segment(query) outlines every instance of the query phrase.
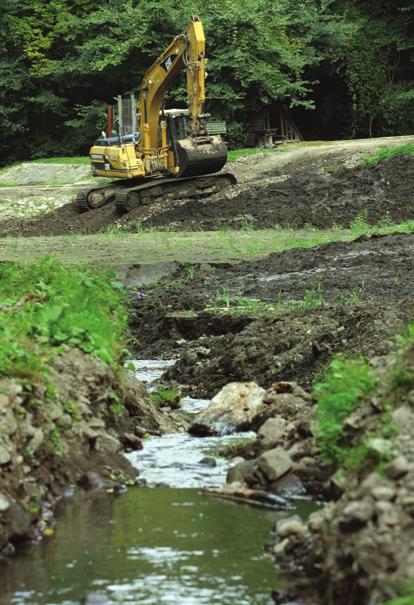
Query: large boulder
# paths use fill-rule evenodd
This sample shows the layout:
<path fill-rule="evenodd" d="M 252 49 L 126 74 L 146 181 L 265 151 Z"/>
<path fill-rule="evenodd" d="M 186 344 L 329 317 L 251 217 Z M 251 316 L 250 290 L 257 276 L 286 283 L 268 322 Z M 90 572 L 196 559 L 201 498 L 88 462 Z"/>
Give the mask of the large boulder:
<path fill-rule="evenodd" d="M 266 391 L 254 382 L 247 383 L 229 383 L 212 399 L 211 403 L 207 409 L 199 414 L 190 427 L 189 432 L 198 436 L 221 435 L 250 429 L 261 407 Z"/>
<path fill-rule="evenodd" d="M 288 453 L 280 448 L 275 448 L 264 453 L 257 459 L 257 465 L 260 470 L 265 476 L 268 482 L 271 483 L 277 481 L 289 472 L 293 467 L 293 463 Z"/>

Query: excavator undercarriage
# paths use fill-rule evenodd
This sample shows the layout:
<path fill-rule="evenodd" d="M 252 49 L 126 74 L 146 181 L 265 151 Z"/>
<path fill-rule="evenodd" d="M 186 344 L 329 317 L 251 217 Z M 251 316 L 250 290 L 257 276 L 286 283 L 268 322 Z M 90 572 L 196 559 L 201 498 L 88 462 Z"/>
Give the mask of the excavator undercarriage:
<path fill-rule="evenodd" d="M 81 211 L 93 210 L 111 202 L 115 202 L 116 207 L 121 214 L 132 211 L 133 209 L 160 201 L 166 201 L 170 199 L 192 199 L 197 200 L 214 195 L 237 183 L 236 178 L 230 173 L 223 173 L 212 176 L 199 176 L 183 178 L 160 178 L 137 180 L 135 185 L 131 180 L 127 182 L 115 182 L 109 185 L 105 185 L 83 190 L 77 194 L 76 203 Z"/>

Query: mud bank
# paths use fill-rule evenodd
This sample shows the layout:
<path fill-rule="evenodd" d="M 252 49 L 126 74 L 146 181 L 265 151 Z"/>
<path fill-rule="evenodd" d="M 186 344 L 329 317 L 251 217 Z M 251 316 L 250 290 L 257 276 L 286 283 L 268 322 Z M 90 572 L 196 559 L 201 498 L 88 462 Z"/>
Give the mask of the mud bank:
<path fill-rule="evenodd" d="M 232 383 L 223 388 L 208 408 L 197 417 L 189 428 L 192 433 L 203 435 L 219 434 L 228 429 L 255 429 L 257 438 L 237 447 L 235 463 L 228 471 L 226 487 L 207 490 L 212 495 L 236 501 L 265 502 L 280 498 L 315 496 L 326 503 L 305 522 L 296 514 L 280 520 L 275 527 L 274 541 L 267 548 L 288 583 L 288 589 L 273 592 L 274 603 L 284 604 L 289 599 L 328 605 L 383 605 L 387 600 L 407 593 L 407 603 L 412 603 L 414 572 L 414 466 L 413 427 L 414 347 L 412 334 L 395 354 L 377 358 L 368 364 L 359 360 L 372 379 L 372 385 L 355 399 L 353 410 L 343 414 L 335 447 L 336 457 L 327 460 L 325 446 L 332 436 L 323 431 L 323 409 L 320 405 L 321 390 L 316 389 L 311 396 L 295 383 L 276 382 L 267 390 L 254 383 Z M 334 392 L 337 399 L 350 394 L 345 379 L 340 390 Z M 352 362 L 346 362 L 347 371 L 354 372 Z M 334 411 L 329 407 L 330 432 Z M 339 370 L 336 366 L 331 369 L 331 375 Z"/>
<path fill-rule="evenodd" d="M 343 421 L 342 446 L 349 448 L 350 455 L 359 447 L 365 450 L 364 456 L 352 470 L 339 468 L 330 480 L 336 491 L 336 498 L 319 512 L 312 514 L 307 523 L 298 523 L 287 526 L 281 523 L 277 526 L 275 543 L 272 549 L 274 558 L 285 574 L 304 593 L 311 591 L 323 604 L 380 605 L 397 596 L 406 595 L 406 604 L 413 602 L 414 558 L 414 539 L 413 526 L 414 504 L 413 397 L 414 348 L 412 342 L 399 356 L 379 359 L 375 365 L 377 388 L 369 397 L 361 398 L 357 409 Z"/>
<path fill-rule="evenodd" d="M 56 358 L 50 370 L 48 388 L 43 384 L 30 385 L 25 381 L 3 378 L 0 383 L 0 559 L 12 553 L 18 542 L 53 532 L 53 509 L 57 499 L 77 486 L 87 490 L 102 489 L 119 492 L 125 484 L 134 482 L 138 473 L 121 453 L 126 449 L 142 448 L 140 437 L 147 431 L 161 432 L 176 429 L 180 424 L 172 414 L 168 416 L 151 404 L 144 386 L 130 374 L 118 375 L 102 362 L 77 349 L 66 347 Z"/>
<path fill-rule="evenodd" d="M 0 223 L 0 234 L 27 236 L 44 235 L 59 235 L 78 232 L 95 233 L 106 229 L 115 224 L 126 231 L 146 228 L 167 229 L 173 231 L 187 230 L 192 231 L 248 228 L 261 229 L 277 226 L 301 228 L 307 225 L 313 225 L 319 228 L 328 228 L 334 225 L 348 226 L 361 214 L 369 223 L 374 224 L 383 219 L 398 223 L 414 217 L 414 159 L 409 156 L 398 156 L 390 158 L 374 168 L 360 166 L 344 168 L 344 161 L 350 154 L 343 153 L 319 154 L 315 152 L 303 158 L 284 162 L 276 157 L 269 167 L 263 160 L 263 156 L 250 158 L 239 166 L 231 164 L 225 169 L 239 177 L 239 184 L 222 193 L 201 199 L 184 198 L 176 199 L 166 199 L 161 202 L 143 206 L 121 216 L 113 202 L 92 212 L 80 213 L 74 203 L 67 204 L 43 216 L 32 219 L 11 219 Z M 253 175 L 251 179 L 245 179 L 245 173 Z"/>
<path fill-rule="evenodd" d="M 140 354 L 178 356 L 178 362 L 168 373 L 167 377 L 184 385 L 189 392 L 201 396 L 213 396 L 227 381 L 254 380 L 267 388 L 275 381 L 294 380 L 306 387 L 311 383 L 315 375 L 335 353 L 358 351 L 370 357 L 388 353 L 393 347 L 393 335 L 402 330 L 413 315 L 413 283 L 409 276 L 414 274 L 413 235 L 392 235 L 372 238 L 363 238 L 348 244 L 329 244 L 306 250 L 296 249 L 280 254 L 274 254 L 259 262 L 246 262 L 235 265 L 182 267 L 152 288 L 140 287 L 132 327 Z"/>

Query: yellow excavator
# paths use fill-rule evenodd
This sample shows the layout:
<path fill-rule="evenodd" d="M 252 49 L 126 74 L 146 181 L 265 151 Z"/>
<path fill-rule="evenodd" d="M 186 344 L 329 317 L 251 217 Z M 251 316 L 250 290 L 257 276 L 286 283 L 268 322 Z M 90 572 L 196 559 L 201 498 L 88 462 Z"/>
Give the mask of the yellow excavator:
<path fill-rule="evenodd" d="M 107 185 L 92 187 L 79 193 L 76 201 L 81 210 L 91 210 L 113 201 L 121 212 L 127 212 L 143 204 L 152 203 L 158 199 L 189 197 L 201 198 L 220 191 L 236 182 L 234 175 L 224 173 L 212 176 L 206 176 L 221 171 L 227 160 L 227 147 L 220 134 L 208 132 L 208 114 L 204 114 L 206 65 L 204 32 L 202 24 L 198 17 L 193 17 L 185 31 L 174 38 L 168 47 L 147 71 L 142 82 L 138 102 L 138 116 L 139 124 L 137 132 L 124 134 L 119 130 L 118 136 L 112 136 L 113 116 L 108 116 L 108 132 L 96 140 L 90 151 L 91 167 L 93 176 L 120 179 Z M 187 80 L 188 109 L 164 109 L 164 96 L 182 70 L 186 70 Z"/>

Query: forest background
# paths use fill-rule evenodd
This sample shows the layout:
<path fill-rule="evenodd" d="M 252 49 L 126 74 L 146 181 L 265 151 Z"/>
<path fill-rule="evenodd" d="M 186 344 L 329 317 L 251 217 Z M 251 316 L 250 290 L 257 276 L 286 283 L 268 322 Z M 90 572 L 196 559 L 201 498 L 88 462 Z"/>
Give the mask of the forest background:
<path fill-rule="evenodd" d="M 245 141 L 245 127 L 252 114 L 266 107 L 288 107 L 306 138 L 341 138 L 406 134 L 414 132 L 414 7 L 411 0 L 188 0 L 181 3 L 174 0 L 23 0 L 0 0 L 0 163 L 5 164 L 20 159 L 85 153 L 105 125 L 105 108 L 116 94 L 137 92 L 144 72 L 175 35 L 184 29 L 193 13 L 199 15 L 206 30 L 208 63 L 208 110 L 215 118 L 226 119 L 231 146 L 242 146 Z M 185 92 L 182 83 L 169 93 L 169 106 L 185 106 Z"/>

